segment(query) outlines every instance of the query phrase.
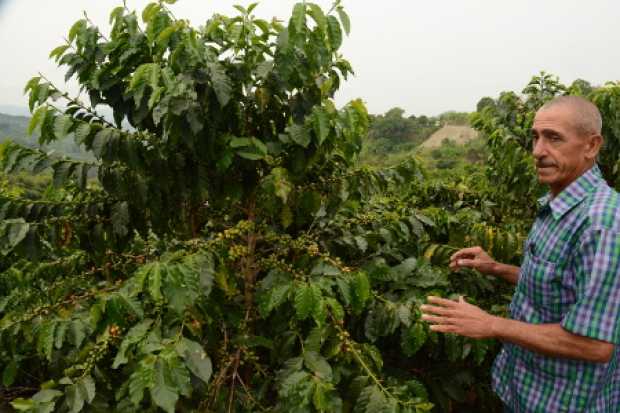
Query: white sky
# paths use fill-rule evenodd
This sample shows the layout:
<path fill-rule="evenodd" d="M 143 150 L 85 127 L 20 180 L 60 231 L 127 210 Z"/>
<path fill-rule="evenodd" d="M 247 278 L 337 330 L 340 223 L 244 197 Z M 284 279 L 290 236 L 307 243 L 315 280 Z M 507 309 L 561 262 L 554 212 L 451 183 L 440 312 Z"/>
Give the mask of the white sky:
<path fill-rule="evenodd" d="M 361 96 L 372 113 L 382 113 L 394 106 L 400 106 L 410 114 L 435 115 L 448 110 L 472 111 L 480 98 L 486 95 L 496 97 L 501 90 L 521 90 L 531 76 L 543 70 L 559 75 L 562 82 L 569 83 L 576 78 L 582 78 L 596 84 L 619 79 L 620 49 L 617 45 L 620 35 L 620 2 L 616 0 L 437 0 L 343 0 L 352 22 L 352 34 L 345 41 L 342 52 L 351 61 L 357 76 L 345 83 L 336 98 L 339 105 Z M 72 23 L 82 17 L 83 10 L 106 32 L 109 11 L 122 2 L 114 0 L 0 0 L 0 104 L 27 106 L 22 90 L 27 80 L 40 71 L 60 84 L 65 72 L 47 59 L 50 50 L 61 44 Z M 212 13 L 234 14 L 233 3 L 248 5 L 249 1 L 201 0 L 181 0 L 171 8 L 179 18 L 188 18 L 196 25 L 204 23 Z M 254 13 L 264 18 L 276 16 L 287 21 L 295 0 L 263 0 Z M 128 6 L 141 11 L 148 0 L 127 0 Z M 314 0 L 326 8 L 332 0 Z"/>

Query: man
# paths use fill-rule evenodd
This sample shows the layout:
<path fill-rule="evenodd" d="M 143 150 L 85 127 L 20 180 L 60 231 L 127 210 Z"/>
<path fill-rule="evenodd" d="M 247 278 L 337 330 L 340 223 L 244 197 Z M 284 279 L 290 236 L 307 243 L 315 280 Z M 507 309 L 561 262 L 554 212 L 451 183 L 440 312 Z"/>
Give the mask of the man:
<path fill-rule="evenodd" d="M 520 268 L 496 262 L 479 247 L 461 249 L 451 257 L 450 267 L 454 270 L 467 267 L 498 276 L 517 285 L 510 307 L 510 319 L 493 316 L 460 298 L 458 302 L 429 296 L 429 304 L 422 306 L 423 319 L 431 323 L 431 330 L 477 338 L 496 338 L 502 340 L 504 345 L 493 366 L 493 387 L 510 412 L 581 412 L 620 413 L 620 373 L 618 345 L 620 341 L 620 197 L 602 178 L 595 161 L 602 144 L 600 113 L 593 104 L 580 97 L 562 96 L 544 105 L 536 114 L 533 126 L 533 152 L 539 181 L 549 187 L 549 194 L 540 200 L 538 214 L 525 244 L 524 257 Z"/>

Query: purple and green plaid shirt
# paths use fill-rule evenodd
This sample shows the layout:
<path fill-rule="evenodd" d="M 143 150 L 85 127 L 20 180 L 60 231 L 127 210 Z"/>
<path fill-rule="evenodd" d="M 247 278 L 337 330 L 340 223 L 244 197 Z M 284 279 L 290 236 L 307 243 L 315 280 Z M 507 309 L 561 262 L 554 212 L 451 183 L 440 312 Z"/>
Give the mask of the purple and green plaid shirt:
<path fill-rule="evenodd" d="M 510 307 L 511 318 L 533 324 L 558 323 L 569 332 L 620 345 L 620 196 L 604 182 L 598 167 L 594 166 L 570 185 L 553 199 L 548 195 L 539 200 L 540 208 L 535 222 L 525 243 L 525 251 L 518 282 Z M 598 363 L 545 356 L 510 343 L 505 343 L 495 362 L 493 370 L 493 387 L 505 404 L 516 412 L 575 412 L 620 413 L 620 353 L 617 346 L 610 363 Z"/>

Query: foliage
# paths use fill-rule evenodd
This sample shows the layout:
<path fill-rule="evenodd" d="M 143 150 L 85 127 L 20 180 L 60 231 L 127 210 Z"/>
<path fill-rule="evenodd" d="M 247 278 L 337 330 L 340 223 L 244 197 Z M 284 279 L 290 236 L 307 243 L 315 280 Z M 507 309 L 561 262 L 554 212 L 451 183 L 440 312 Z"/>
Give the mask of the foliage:
<path fill-rule="evenodd" d="M 465 125 L 469 125 L 469 113 L 465 112 L 448 111 L 439 115 L 438 120 L 443 125 L 459 125 L 463 126 Z"/>
<path fill-rule="evenodd" d="M 391 139 L 402 142 L 437 128 L 436 118 L 405 117 L 399 108 L 370 119 L 360 100 L 336 109 L 332 96 L 353 69 L 338 51 L 352 23 L 338 1 L 327 13 L 311 2 L 297 3 L 287 24 L 255 18 L 252 4 L 232 17 L 215 15 L 198 29 L 171 14 L 171 0 L 150 3 L 140 15 L 121 6 L 111 12 L 112 33 L 104 35 L 85 18 L 69 29 L 68 42 L 50 53 L 80 85 L 90 104 L 69 95 L 39 75 L 26 85 L 32 114 L 29 128 L 44 146 L 69 138 L 92 152 L 92 158 L 78 158 L 9 142 L 2 147 L 1 166 L 8 177 L 0 181 L 0 355 L 4 398 L 18 411 L 129 411 L 420 412 L 493 412 L 499 407 L 489 387 L 489 371 L 498 343 L 434 334 L 420 319 L 419 305 L 431 294 L 454 298 L 460 295 L 494 313 L 505 314 L 511 286 L 467 270 L 452 274 L 446 269 L 450 254 L 462 246 L 481 245 L 500 261 L 518 265 L 531 217 L 531 202 L 539 193 L 528 152 L 533 112 L 548 99 L 560 93 L 589 93 L 603 111 L 609 153 L 600 158 L 607 179 L 617 183 L 616 83 L 590 90 L 584 80 L 567 87 L 546 73 L 534 78 L 521 95 L 509 92 L 483 104 L 471 120 L 486 138 L 459 149 L 449 143 L 416 159 L 403 150 L 402 161 L 378 170 L 359 166 L 362 143 Z M 21 188 L 25 179 L 34 179 L 30 193 Z M 462 119 L 463 114 L 448 113 L 442 119 Z M 113 121 L 98 114 L 110 108 Z"/>
<path fill-rule="evenodd" d="M 476 173 L 481 172 L 487 156 L 485 142 L 481 139 L 475 139 L 460 146 L 450 139 L 445 139 L 439 147 L 422 151 L 420 151 L 420 157 L 429 171 L 435 172 L 433 175 L 442 180 L 448 180 L 449 176 L 458 177 L 467 176 Z"/>
<path fill-rule="evenodd" d="M 353 168 L 369 123 L 365 107 L 357 100 L 337 110 L 331 97 L 353 69 L 338 51 L 351 22 L 338 2 L 327 14 L 312 3 L 296 3 L 287 26 L 253 17 L 254 5 L 238 8 L 237 17 L 215 15 L 200 29 L 172 15 L 168 0 L 149 4 L 140 16 L 121 6 L 111 11 L 112 32 L 106 36 L 86 19 L 74 23 L 64 44 L 50 54 L 80 85 L 92 104 L 68 95 L 40 75 L 26 85 L 32 116 L 29 127 L 44 146 L 70 135 L 94 155 L 87 161 L 10 143 L 3 147 L 2 164 L 5 173 L 49 173 L 54 190 L 31 198 L 4 190 L 0 199 L 0 352 L 4 397 L 18 411 L 292 411 L 424 412 L 432 409 L 431 399 L 448 412 L 456 405 L 486 399 L 472 372 L 485 372 L 495 344 L 436 336 L 420 321 L 417 307 L 429 293 L 451 296 L 461 291 L 489 307 L 496 286 L 472 273 L 450 275 L 444 267 L 448 253 L 466 241 L 465 233 L 479 233 L 482 241 L 504 239 L 497 253 L 515 252 L 515 241 L 473 209 L 480 201 L 451 188 L 425 186 L 417 163 L 410 161 L 382 171 Z M 113 112 L 113 123 L 97 113 L 96 106 L 109 106 Z M 63 111 L 50 102 L 58 99 L 67 104 Z"/>

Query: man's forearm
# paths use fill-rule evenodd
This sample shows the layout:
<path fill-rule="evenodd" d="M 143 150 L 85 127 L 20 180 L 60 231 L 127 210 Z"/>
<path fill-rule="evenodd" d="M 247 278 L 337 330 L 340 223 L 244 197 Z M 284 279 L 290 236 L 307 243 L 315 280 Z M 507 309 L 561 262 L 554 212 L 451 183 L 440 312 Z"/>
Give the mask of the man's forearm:
<path fill-rule="evenodd" d="M 493 316 L 492 333 L 498 339 L 509 342 L 539 353 L 549 356 L 575 359 L 601 363 L 608 362 L 614 350 L 613 344 L 574 334 L 567 331 L 558 324 L 531 324 L 519 321 Z"/>
<path fill-rule="evenodd" d="M 513 284 L 517 284 L 518 281 L 520 268 L 516 266 L 500 263 L 499 262 L 494 265 L 493 271 L 493 275 L 497 276 Z"/>

